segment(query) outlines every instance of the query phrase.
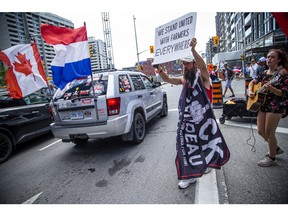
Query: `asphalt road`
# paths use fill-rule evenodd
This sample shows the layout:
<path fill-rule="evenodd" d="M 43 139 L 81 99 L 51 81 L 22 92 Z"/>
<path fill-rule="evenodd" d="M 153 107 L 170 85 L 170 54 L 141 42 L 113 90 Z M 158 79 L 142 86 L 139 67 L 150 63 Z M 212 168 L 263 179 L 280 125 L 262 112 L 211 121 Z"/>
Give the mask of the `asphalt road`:
<path fill-rule="evenodd" d="M 178 99 L 182 86 L 163 85 L 168 94 L 169 112 L 167 118 L 156 118 L 147 125 L 147 134 L 144 141 L 139 145 L 133 145 L 121 142 L 116 138 L 101 140 L 91 140 L 87 145 L 77 146 L 71 143 L 63 143 L 49 134 L 22 145 L 8 161 L 0 165 L 0 204 L 20 204 L 24 203 L 43 204 L 195 204 L 203 194 L 199 188 L 200 183 L 204 188 L 209 188 L 211 183 L 199 180 L 188 188 L 180 191 L 177 186 L 178 183 L 174 161 L 176 152 L 175 147 L 175 140 L 178 115 L 177 109 Z M 222 132 L 231 152 L 231 157 L 229 161 L 222 169 L 211 172 L 206 178 L 215 176 L 217 181 L 215 185 L 217 194 L 217 203 L 234 204 L 261 204 L 288 203 L 288 174 L 287 157 L 288 149 L 287 142 L 288 138 L 287 127 L 288 118 L 281 120 L 280 127 L 284 130 L 277 134 L 278 140 L 285 153 L 278 157 L 278 166 L 266 168 L 259 167 L 257 163 L 267 151 L 267 145 L 251 127 L 255 127 L 255 119 L 234 117 L 219 126 Z M 237 97 L 244 97 L 244 80 L 233 82 Z M 217 120 L 223 114 L 223 109 L 214 109 Z"/>

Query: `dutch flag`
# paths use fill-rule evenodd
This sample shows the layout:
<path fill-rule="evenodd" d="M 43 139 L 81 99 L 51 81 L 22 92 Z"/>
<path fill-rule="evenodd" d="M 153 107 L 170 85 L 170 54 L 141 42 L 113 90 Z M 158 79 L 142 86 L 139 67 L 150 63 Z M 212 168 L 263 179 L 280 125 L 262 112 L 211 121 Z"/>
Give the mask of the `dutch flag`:
<path fill-rule="evenodd" d="M 56 55 L 52 61 L 51 65 L 53 80 L 54 84 L 61 89 L 65 87 L 67 83 L 75 79 L 84 77 L 92 75 L 89 51 L 87 34 L 86 27 L 84 26 L 77 29 L 73 29 L 62 27 L 54 26 L 46 24 L 41 24 L 41 33 L 43 38 L 46 42 L 54 47 L 55 53 Z"/>

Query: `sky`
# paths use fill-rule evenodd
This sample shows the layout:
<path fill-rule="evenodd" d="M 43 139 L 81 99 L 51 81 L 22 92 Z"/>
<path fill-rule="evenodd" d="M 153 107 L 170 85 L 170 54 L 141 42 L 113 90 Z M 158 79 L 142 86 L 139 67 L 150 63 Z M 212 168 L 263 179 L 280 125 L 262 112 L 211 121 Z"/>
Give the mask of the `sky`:
<path fill-rule="evenodd" d="M 153 58 L 153 54 L 150 54 L 149 47 L 154 44 L 155 38 L 155 28 L 167 23 L 184 15 L 190 12 L 166 12 L 161 14 L 157 19 L 153 16 L 148 16 L 146 11 L 142 12 L 134 12 L 136 13 L 126 12 L 109 12 L 110 23 L 115 67 L 118 68 L 134 66 L 137 61 L 137 55 L 135 31 L 136 30 L 138 49 L 140 62 L 149 58 Z M 86 24 L 88 36 L 93 36 L 97 39 L 104 40 L 101 12 L 96 11 L 95 13 L 91 14 L 80 13 L 74 14 L 70 12 L 63 11 L 62 13 L 56 13 L 68 19 L 69 19 L 74 23 L 74 27 L 77 28 L 83 26 L 84 20 Z M 197 51 L 205 51 L 205 45 L 209 38 L 215 35 L 215 17 L 216 13 L 201 12 L 197 13 L 196 32 L 196 37 L 198 42 L 197 47 Z M 134 26 L 134 22 L 133 15 L 135 18 L 135 29 Z M 208 28 L 202 28 L 205 24 Z"/>

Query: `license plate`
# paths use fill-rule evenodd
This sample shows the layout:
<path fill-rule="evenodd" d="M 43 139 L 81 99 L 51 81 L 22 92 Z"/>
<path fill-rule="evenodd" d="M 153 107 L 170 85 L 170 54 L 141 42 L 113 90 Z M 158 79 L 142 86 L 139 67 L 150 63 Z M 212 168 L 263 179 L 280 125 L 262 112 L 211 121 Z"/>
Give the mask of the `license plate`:
<path fill-rule="evenodd" d="M 84 118 L 83 111 L 72 111 L 74 112 L 70 112 L 70 119 L 74 120 L 75 119 L 83 119 Z"/>

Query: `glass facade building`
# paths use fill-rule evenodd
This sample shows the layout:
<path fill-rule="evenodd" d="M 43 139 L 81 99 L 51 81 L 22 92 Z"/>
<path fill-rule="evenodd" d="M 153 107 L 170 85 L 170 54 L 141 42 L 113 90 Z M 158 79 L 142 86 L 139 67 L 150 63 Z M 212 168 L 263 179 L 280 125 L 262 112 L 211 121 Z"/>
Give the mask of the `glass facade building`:
<path fill-rule="evenodd" d="M 217 12 L 215 17 L 216 31 L 216 35 L 219 36 L 220 42 L 219 46 L 213 51 L 212 39 L 207 44 L 206 51 L 211 58 L 217 53 L 239 51 L 244 54 L 244 58 L 245 62 L 250 62 L 252 58 L 258 60 L 262 56 L 266 56 L 270 49 L 274 48 L 283 50 L 287 52 L 288 46 L 288 40 L 286 36 L 278 25 L 271 12 Z M 238 62 L 241 62 L 241 54 L 239 56 Z"/>

